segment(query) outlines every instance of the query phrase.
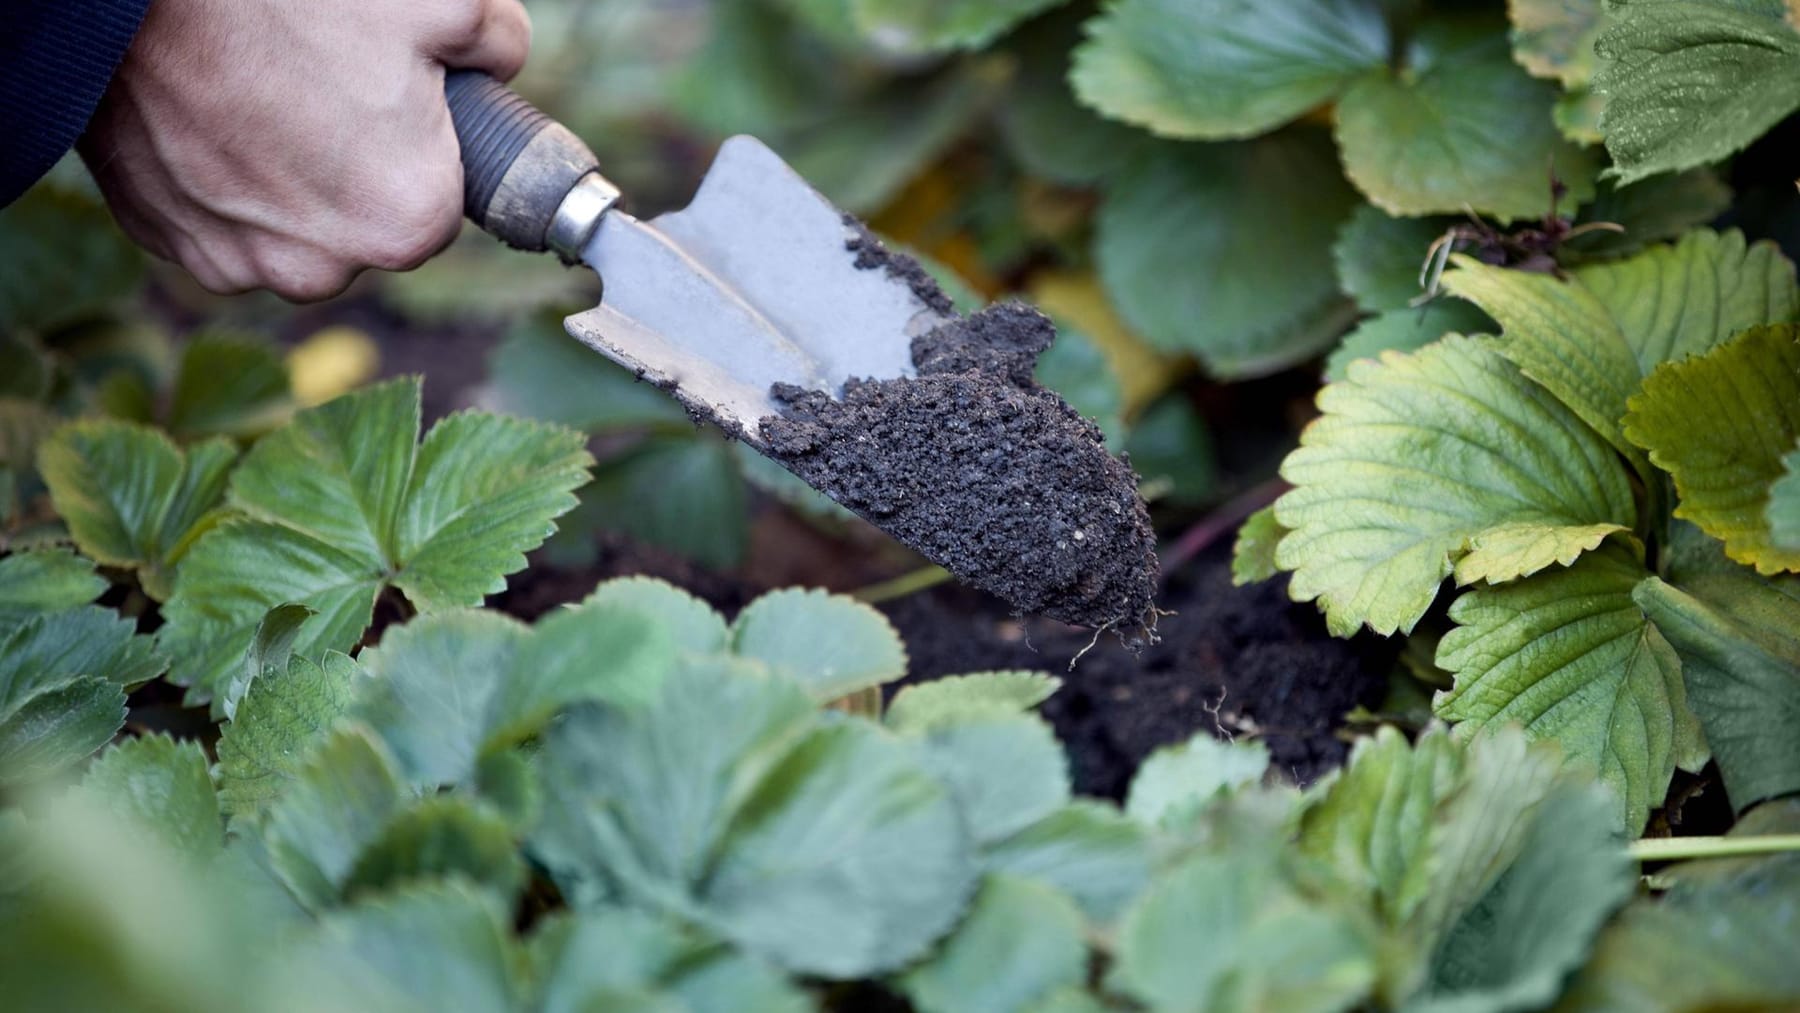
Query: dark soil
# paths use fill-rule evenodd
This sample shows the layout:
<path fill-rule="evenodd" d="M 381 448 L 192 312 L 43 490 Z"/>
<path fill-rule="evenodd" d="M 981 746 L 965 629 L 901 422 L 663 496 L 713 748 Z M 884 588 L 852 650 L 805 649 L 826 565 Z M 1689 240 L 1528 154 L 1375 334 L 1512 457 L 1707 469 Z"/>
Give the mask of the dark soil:
<path fill-rule="evenodd" d="M 1154 535 L 1131 468 L 1105 451 L 1101 430 L 1031 378 L 1036 359 L 1056 336 L 1049 319 L 1022 304 L 1002 304 L 949 323 L 913 340 L 914 378 L 849 381 L 839 399 L 820 391 L 778 386 L 775 393 L 785 415 L 761 420 L 765 451 L 804 480 L 969 583 L 1002 597 L 1018 610 L 1096 629 L 1114 629 L 1131 642 L 1151 639 L 1157 576 Z"/>
<path fill-rule="evenodd" d="M 912 257 L 890 252 L 855 215 L 846 214 L 842 220 L 855 233 L 845 244 L 847 250 L 856 254 L 854 266 L 861 270 L 883 269 L 889 277 L 905 283 L 925 305 L 948 317 L 955 314 L 954 304 L 928 272 Z"/>
<path fill-rule="evenodd" d="M 1000 600 L 967 588 L 944 586 L 879 606 L 901 632 L 910 653 L 908 682 L 984 670 L 1032 668 L 1062 677 L 1065 686 L 1042 707 L 1070 755 L 1075 788 L 1082 794 L 1121 798 L 1138 764 L 1156 748 L 1185 740 L 1197 732 L 1258 739 L 1268 744 L 1278 770 L 1304 784 L 1342 764 L 1349 746 L 1337 735 L 1345 713 L 1356 707 L 1380 705 L 1395 645 L 1372 637 L 1343 642 L 1329 637 L 1315 608 L 1288 601 L 1281 581 L 1241 588 L 1231 587 L 1224 545 L 1178 573 L 1164 603 L 1175 612 L 1161 619 L 1161 641 L 1135 654 L 1115 642 L 1098 643 L 1069 671 L 1069 661 L 1095 641 L 1094 633 L 1047 620 L 1020 620 Z M 609 536 L 602 542 L 597 566 L 577 573 L 537 565 L 511 578 L 511 590 L 491 604 L 527 619 L 587 595 L 601 579 L 639 573 L 674 581 L 731 615 L 768 588 L 696 567 L 674 555 Z"/>

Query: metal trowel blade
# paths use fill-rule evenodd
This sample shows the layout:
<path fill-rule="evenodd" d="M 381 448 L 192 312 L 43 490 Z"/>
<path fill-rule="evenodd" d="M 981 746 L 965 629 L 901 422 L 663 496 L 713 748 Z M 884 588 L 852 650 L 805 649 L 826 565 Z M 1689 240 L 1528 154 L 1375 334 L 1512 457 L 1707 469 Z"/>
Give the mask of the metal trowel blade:
<path fill-rule="evenodd" d="M 690 205 L 644 222 L 617 210 L 605 215 L 583 258 L 604 280 L 601 305 L 565 320 L 570 335 L 673 394 L 692 410 L 756 443 L 762 418 L 780 412 L 769 391 L 778 382 L 838 394 L 846 379 L 912 376 L 911 339 L 949 319 L 926 304 L 905 281 L 882 271 L 856 267 L 859 228 L 757 139 L 741 135 L 725 142 Z"/>

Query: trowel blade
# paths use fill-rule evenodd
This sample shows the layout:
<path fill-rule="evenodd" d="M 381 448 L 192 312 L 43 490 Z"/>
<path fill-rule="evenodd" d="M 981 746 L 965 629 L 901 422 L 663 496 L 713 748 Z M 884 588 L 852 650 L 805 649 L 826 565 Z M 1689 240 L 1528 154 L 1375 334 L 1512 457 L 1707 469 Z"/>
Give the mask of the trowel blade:
<path fill-rule="evenodd" d="M 673 394 L 691 409 L 755 442 L 762 418 L 779 412 L 769 392 L 777 382 L 838 393 L 846 379 L 912 376 L 911 338 L 947 321 L 903 280 L 884 270 L 858 268 L 855 247 L 861 230 L 757 139 L 739 135 L 725 142 L 690 206 L 643 222 L 617 210 L 607 214 L 583 257 L 604 281 L 601 305 L 564 321 L 570 335 Z"/>

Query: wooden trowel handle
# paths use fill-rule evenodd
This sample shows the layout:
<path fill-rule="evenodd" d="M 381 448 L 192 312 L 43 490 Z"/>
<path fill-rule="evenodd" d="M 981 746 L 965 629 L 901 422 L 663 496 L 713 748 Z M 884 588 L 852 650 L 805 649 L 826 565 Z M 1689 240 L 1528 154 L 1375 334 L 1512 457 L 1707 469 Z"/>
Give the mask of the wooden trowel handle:
<path fill-rule="evenodd" d="M 502 83 L 480 71 L 452 71 L 446 75 L 446 95 L 460 147 L 465 177 L 465 214 L 481 228 L 511 246 L 528 251 L 554 250 L 567 261 L 576 262 L 602 215 L 618 200 L 618 190 L 598 172 L 598 159 L 583 141 Z"/>

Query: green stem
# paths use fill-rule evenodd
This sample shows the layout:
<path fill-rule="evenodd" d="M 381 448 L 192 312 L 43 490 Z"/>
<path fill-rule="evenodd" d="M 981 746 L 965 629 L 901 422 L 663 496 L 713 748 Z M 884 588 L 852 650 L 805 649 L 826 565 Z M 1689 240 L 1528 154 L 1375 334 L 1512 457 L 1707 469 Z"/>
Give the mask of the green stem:
<path fill-rule="evenodd" d="M 1646 838 L 1634 842 L 1627 848 L 1632 858 L 1639 862 L 1718 858 L 1800 851 L 1800 834 L 1751 836 L 1703 836 L 1668 838 Z"/>
<path fill-rule="evenodd" d="M 946 570 L 936 565 L 930 565 L 891 579 L 874 584 L 853 592 L 852 597 L 865 603 L 872 604 L 899 598 L 949 581 L 952 575 Z"/>

